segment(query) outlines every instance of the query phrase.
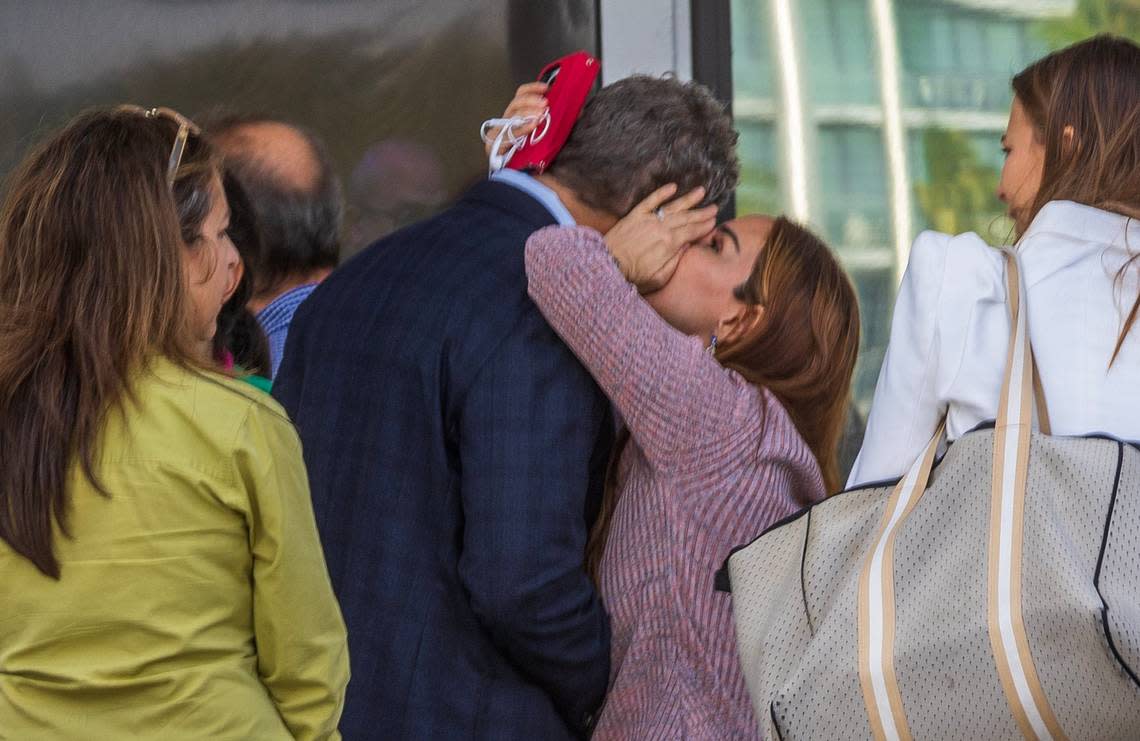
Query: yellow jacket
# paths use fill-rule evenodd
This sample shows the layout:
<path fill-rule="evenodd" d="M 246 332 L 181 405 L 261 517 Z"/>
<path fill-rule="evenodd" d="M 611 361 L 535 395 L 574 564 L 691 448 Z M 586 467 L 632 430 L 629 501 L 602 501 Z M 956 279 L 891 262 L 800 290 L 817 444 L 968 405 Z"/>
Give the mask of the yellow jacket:
<path fill-rule="evenodd" d="M 299 441 L 283 411 L 269 396 L 240 382 L 158 361 L 133 384 L 137 402 L 108 417 L 95 469 L 109 497 L 101 496 L 75 465 L 70 482 L 69 538 L 57 533 L 55 543 L 63 574 L 58 582 L 46 577 L 0 540 L 0 739 L 306 739 L 335 739 L 349 674 L 345 628 L 330 584 L 315 526 Z"/>

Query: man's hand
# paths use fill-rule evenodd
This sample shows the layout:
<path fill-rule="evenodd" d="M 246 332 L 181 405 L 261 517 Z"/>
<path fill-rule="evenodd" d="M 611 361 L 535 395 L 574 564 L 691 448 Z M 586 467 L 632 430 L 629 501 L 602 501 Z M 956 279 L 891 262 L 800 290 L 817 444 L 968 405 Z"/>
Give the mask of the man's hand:
<path fill-rule="evenodd" d="M 715 227 L 717 210 L 715 205 L 695 209 L 705 194 L 704 188 L 699 187 L 667 203 L 677 190 L 676 184 L 669 184 L 657 190 L 636 206 L 605 235 L 605 243 L 627 280 L 635 285 L 642 295 L 658 290 L 669 282 L 687 245 L 707 235 Z"/>

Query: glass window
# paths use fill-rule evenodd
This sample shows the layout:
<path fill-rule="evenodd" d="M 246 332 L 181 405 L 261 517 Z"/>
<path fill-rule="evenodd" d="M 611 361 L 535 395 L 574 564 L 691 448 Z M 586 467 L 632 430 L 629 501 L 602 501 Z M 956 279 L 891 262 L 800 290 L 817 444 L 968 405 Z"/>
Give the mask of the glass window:
<path fill-rule="evenodd" d="M 932 127 L 923 129 L 911 129 L 908 134 L 910 172 L 914 193 L 914 230 L 931 229 L 947 233 L 977 232 L 993 244 L 1008 243 L 1012 236 L 1010 223 L 1004 216 L 1004 205 L 995 197 L 1003 160 L 998 137 L 989 132 L 973 133 L 951 128 Z"/>
<path fill-rule="evenodd" d="M 741 165 L 741 183 L 736 193 L 737 212 L 742 213 L 779 213 L 782 209 L 782 196 L 778 182 L 776 152 L 775 128 L 771 123 L 743 120 L 737 126 L 740 135 L 739 146 Z"/>
<path fill-rule="evenodd" d="M 859 125 L 824 125 L 818 129 L 819 145 L 818 170 L 821 189 L 822 226 L 825 238 L 841 250 L 873 247 L 890 243 L 890 221 L 887 206 L 885 161 L 880 129 Z"/>
<path fill-rule="evenodd" d="M 741 135 L 742 181 L 738 195 L 738 212 L 773 211 L 790 208 L 789 163 L 804 163 L 808 179 L 806 220 L 833 245 L 857 284 L 863 316 L 863 344 L 853 390 L 858 408 L 868 410 L 888 337 L 891 311 L 908 244 L 922 228 L 952 232 L 975 231 L 992 244 L 1009 243 L 1013 230 L 995 193 L 1002 163 L 1000 144 L 1012 98 L 1010 76 L 1046 52 L 1108 30 L 1140 41 L 1140 5 L 1100 0 L 1044 0 L 1015 6 L 1007 0 L 891 0 L 891 23 L 877 25 L 870 0 L 732 0 L 734 107 Z M 898 58 L 888 58 L 900 83 L 897 95 L 885 95 L 879 84 L 879 49 L 891 46 L 881 41 L 892 31 Z M 785 63 L 797 65 L 801 116 L 791 116 L 779 84 Z M 789 44 L 767 43 L 777 6 L 790 13 L 794 32 Z M 905 150 L 889 158 L 883 126 L 886 120 L 902 120 Z M 904 198 L 891 189 L 891 171 L 902 161 L 908 181 Z M 786 137 L 791 122 L 802 119 L 802 130 Z M 787 141 L 803 142 L 801 152 L 788 151 Z M 908 234 L 895 234 L 896 224 L 909 222 Z"/>
<path fill-rule="evenodd" d="M 866 63 L 868 59 L 873 59 L 874 49 L 867 0 L 801 0 L 793 4 L 802 15 L 802 28 L 805 48 L 812 50 L 806 57 L 812 92 L 811 102 L 817 104 L 870 104 L 877 100 L 877 76 L 874 66 Z"/>
<path fill-rule="evenodd" d="M 173 107 L 194 118 L 216 107 L 277 116 L 306 126 L 322 136 L 347 187 L 346 251 L 353 251 L 391 230 L 439 210 L 487 170 L 477 134 L 480 121 L 500 113 L 519 83 L 536 77 L 544 62 L 577 49 L 597 50 L 597 3 L 593 0 L 437 0 L 427 3 L 362 0 L 234 0 L 208 3 L 165 0 L 0 0 L 0 176 L 7 172 L 37 138 L 88 106 L 126 102 Z"/>
<path fill-rule="evenodd" d="M 774 58 L 771 52 L 771 40 L 768 27 L 766 10 L 758 3 L 736 3 L 739 7 L 734 9 L 732 36 L 734 54 L 739 63 L 734 69 L 734 97 L 738 102 L 753 99 L 771 99 L 773 95 Z"/>

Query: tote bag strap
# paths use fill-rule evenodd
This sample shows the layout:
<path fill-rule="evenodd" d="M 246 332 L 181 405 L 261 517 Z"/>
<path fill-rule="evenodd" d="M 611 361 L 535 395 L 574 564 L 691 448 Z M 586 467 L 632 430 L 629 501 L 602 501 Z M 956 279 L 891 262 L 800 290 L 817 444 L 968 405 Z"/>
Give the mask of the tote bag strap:
<path fill-rule="evenodd" d="M 1011 337 L 994 436 L 987 567 L 987 603 L 989 636 L 995 663 L 1007 701 L 1023 735 L 1030 739 L 1064 739 L 1065 735 L 1045 696 L 1031 655 L 1022 613 L 1022 573 L 1024 512 L 1031 434 L 1034 427 L 1035 396 L 1040 398 L 1040 421 L 1047 429 L 1048 419 L 1035 370 L 1029 334 L 1025 284 L 1019 270 L 1017 256 L 1013 249 L 1005 249 L 1011 314 Z"/>
<path fill-rule="evenodd" d="M 1024 316 L 1027 322 L 1027 310 L 1025 306 L 1024 295 L 1017 255 L 1013 248 L 1001 248 L 1006 265 L 1007 305 L 1011 321 L 1011 336 L 1008 350 L 1005 376 L 1003 380 L 1003 392 L 1010 388 L 1009 379 L 1013 369 L 1010 363 L 1013 356 L 1013 344 L 1019 340 L 1012 330 L 1015 326 L 1019 316 Z M 1028 361 L 1033 396 L 1032 400 L 1036 426 L 1043 434 L 1051 435 L 1051 429 L 1044 392 L 1039 373 L 1027 331 L 1021 340 L 1028 345 Z M 1002 395 L 1002 407 L 1006 397 Z"/>
<path fill-rule="evenodd" d="M 1025 292 L 1015 251 L 1004 248 L 1011 328 L 995 433 L 988 568 L 990 638 L 1006 697 L 1026 738 L 1065 738 L 1043 694 L 1028 648 L 1020 609 L 1021 527 L 1030 437 L 1035 422 L 1048 434 L 1048 415 L 1029 340 Z M 863 697 L 873 735 L 878 739 L 909 741 L 911 737 L 893 664 L 895 613 L 893 582 L 893 553 L 895 537 L 927 488 L 934 461 L 946 424 L 945 417 L 920 455 L 893 490 L 883 514 L 877 534 L 865 558 L 860 577 L 857 607 L 859 672 Z"/>
<path fill-rule="evenodd" d="M 925 491 L 945 425 L 943 420 L 923 452 L 890 494 L 878 531 L 864 560 L 860 576 L 857 600 L 858 654 L 860 683 L 870 725 L 875 738 L 908 741 L 912 738 L 908 725 L 894 668 L 895 613 L 893 556 L 895 537 Z"/>

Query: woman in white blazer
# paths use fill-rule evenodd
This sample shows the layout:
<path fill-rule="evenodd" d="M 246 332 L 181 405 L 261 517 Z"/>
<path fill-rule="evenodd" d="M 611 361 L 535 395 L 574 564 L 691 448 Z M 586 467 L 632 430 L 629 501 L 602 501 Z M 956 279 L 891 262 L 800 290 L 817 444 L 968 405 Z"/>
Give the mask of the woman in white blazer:
<path fill-rule="evenodd" d="M 1100 36 L 1043 57 L 1013 78 L 1014 99 L 1002 147 L 1006 153 L 998 195 L 1008 206 L 1019 236 L 1016 246 L 1027 292 L 1029 328 L 1053 435 L 1104 433 L 1126 440 L 1140 440 L 1140 340 L 1131 331 L 1140 301 L 1140 280 L 1132 261 L 1140 252 L 1140 47 L 1124 39 Z M 877 385 L 862 449 L 849 477 L 849 488 L 898 478 L 910 467 L 945 415 L 948 440 L 956 439 L 981 423 L 995 418 L 1010 331 L 1003 257 L 974 233 L 954 236 L 926 231 L 916 239 L 894 312 L 889 346 Z"/>

